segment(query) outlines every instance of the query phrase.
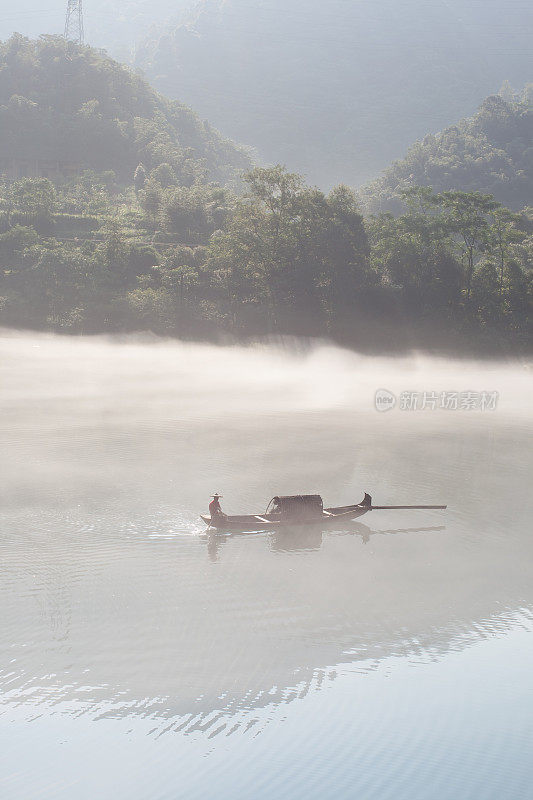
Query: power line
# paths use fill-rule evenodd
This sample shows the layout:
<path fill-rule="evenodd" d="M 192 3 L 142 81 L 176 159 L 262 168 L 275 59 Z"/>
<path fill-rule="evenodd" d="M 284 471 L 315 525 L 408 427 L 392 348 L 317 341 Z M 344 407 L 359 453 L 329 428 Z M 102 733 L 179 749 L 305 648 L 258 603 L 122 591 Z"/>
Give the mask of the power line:
<path fill-rule="evenodd" d="M 67 9 L 66 14 L 64 35 L 66 40 L 74 41 L 82 45 L 84 41 L 84 32 L 83 15 L 82 0 L 67 0 Z"/>

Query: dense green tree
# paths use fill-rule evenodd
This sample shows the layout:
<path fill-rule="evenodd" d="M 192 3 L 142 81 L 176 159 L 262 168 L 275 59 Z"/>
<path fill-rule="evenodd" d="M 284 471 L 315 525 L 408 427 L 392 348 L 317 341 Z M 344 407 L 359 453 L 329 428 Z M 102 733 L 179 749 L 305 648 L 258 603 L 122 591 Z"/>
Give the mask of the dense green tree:
<path fill-rule="evenodd" d="M 133 184 L 120 190 L 112 174 L 87 173 L 55 187 L 40 178 L 4 184 L 0 193 L 0 323 L 84 333 L 148 329 L 158 333 L 189 337 L 215 336 L 224 331 L 247 336 L 269 333 L 331 336 L 351 346 L 396 349 L 412 345 L 497 348 L 530 346 L 533 293 L 533 214 L 513 215 L 490 197 L 477 193 L 449 192 L 435 194 L 426 188 L 410 188 L 404 196 L 406 212 L 398 217 L 386 213 L 364 221 L 352 191 L 341 185 L 327 194 L 306 185 L 300 177 L 279 166 L 254 170 L 246 176 L 247 192 L 237 197 L 213 183 L 184 186 L 165 180 L 166 169 L 152 175 L 137 195 Z M 48 220 L 46 231 L 40 226 L 44 214 Z"/>
<path fill-rule="evenodd" d="M 32 215 L 39 216 L 50 219 L 54 210 L 56 197 L 54 186 L 48 179 L 35 179 L 27 178 L 10 184 L 7 186 L 7 202 L 11 210 L 18 211 Z"/>
<path fill-rule="evenodd" d="M 386 285 L 397 288 L 402 293 L 402 300 L 411 315 L 431 317 L 437 312 L 449 316 L 459 303 L 461 288 L 461 268 L 448 244 L 446 229 L 440 220 L 433 215 L 411 214 L 399 218 L 383 215 L 374 219 L 370 225 L 373 265 Z"/>
<path fill-rule="evenodd" d="M 472 281 L 476 259 L 480 253 L 488 249 L 490 242 L 490 216 L 496 212 L 498 205 L 491 196 L 483 195 L 479 193 L 469 193 L 456 191 L 443 193 L 435 198 L 444 213 L 445 224 L 450 233 L 455 234 L 459 242 L 461 256 L 466 260 L 466 274 L 465 283 L 467 296 L 470 296 Z"/>
<path fill-rule="evenodd" d="M 140 190 L 144 188 L 146 181 L 146 171 L 143 164 L 139 163 L 135 171 L 134 176 L 134 185 L 136 193 L 138 194 Z"/>
<path fill-rule="evenodd" d="M 317 190 L 306 188 L 300 178 L 279 166 L 269 169 L 256 168 L 245 178 L 249 188 L 248 194 L 237 203 L 226 230 L 213 238 L 208 262 L 222 291 L 229 300 L 250 302 L 252 298 L 267 308 L 272 325 L 284 324 L 289 316 L 298 321 L 302 331 L 308 329 L 310 320 L 318 331 L 326 322 L 328 311 L 352 308 L 367 274 L 367 259 L 368 245 L 364 226 L 353 195 L 346 187 L 339 187 L 328 196 Z"/>

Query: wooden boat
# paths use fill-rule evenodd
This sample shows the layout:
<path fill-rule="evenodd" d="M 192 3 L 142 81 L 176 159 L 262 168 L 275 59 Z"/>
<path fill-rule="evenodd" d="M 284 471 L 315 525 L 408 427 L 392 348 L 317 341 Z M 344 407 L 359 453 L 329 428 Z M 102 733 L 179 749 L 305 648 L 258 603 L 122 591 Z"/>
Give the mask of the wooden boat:
<path fill-rule="evenodd" d="M 371 511 L 381 510 L 428 509 L 445 510 L 446 505 L 373 506 L 371 495 L 365 494 L 363 501 L 357 504 L 339 507 L 324 508 L 322 498 L 318 495 L 276 496 L 270 502 L 264 514 L 228 516 L 224 514 L 215 515 L 214 517 L 201 515 L 201 519 L 211 528 L 223 531 L 262 531 L 289 526 L 314 525 L 328 525 L 351 521 Z"/>

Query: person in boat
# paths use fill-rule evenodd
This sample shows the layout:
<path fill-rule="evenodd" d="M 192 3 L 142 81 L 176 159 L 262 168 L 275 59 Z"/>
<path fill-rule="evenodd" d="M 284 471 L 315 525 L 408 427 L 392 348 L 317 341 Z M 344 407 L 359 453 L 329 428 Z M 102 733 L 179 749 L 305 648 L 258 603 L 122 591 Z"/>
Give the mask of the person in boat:
<path fill-rule="evenodd" d="M 212 520 L 216 517 L 223 517 L 227 516 L 222 512 L 221 506 L 219 501 L 222 496 L 218 494 L 212 496 L 213 498 L 209 505 L 209 511 Z"/>

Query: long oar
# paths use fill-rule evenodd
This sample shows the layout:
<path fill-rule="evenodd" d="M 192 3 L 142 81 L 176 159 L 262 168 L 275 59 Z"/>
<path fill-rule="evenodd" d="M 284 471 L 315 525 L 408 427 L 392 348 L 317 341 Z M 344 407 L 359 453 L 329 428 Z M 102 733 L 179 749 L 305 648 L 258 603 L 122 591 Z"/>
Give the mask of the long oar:
<path fill-rule="evenodd" d="M 398 505 L 382 506 L 370 505 L 366 507 L 370 510 L 391 510 L 414 509 L 444 510 L 447 509 L 447 505 Z M 360 508 L 365 508 L 365 505 L 361 505 Z"/>

